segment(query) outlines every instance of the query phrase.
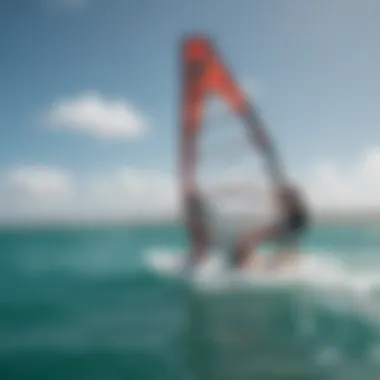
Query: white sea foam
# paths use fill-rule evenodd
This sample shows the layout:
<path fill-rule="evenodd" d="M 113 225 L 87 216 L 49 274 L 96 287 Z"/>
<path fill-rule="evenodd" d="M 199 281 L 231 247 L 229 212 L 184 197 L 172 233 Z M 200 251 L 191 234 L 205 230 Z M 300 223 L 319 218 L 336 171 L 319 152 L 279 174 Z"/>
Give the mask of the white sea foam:
<path fill-rule="evenodd" d="M 333 291 L 348 292 L 355 296 L 368 297 L 380 294 L 380 262 L 377 267 L 371 262 L 367 266 L 349 265 L 350 263 L 331 254 L 316 251 L 303 253 L 296 262 L 277 270 L 266 270 L 262 264 L 255 269 L 237 270 L 231 270 L 226 266 L 223 256 L 214 251 L 205 262 L 193 270 L 192 277 L 193 281 L 205 288 L 221 289 L 231 285 L 248 286 L 266 286 L 270 285 L 281 286 L 301 284 L 317 289 Z M 185 260 L 183 252 L 166 249 L 155 249 L 148 252 L 145 258 L 146 262 L 151 269 L 166 275 L 182 275 L 184 268 Z"/>

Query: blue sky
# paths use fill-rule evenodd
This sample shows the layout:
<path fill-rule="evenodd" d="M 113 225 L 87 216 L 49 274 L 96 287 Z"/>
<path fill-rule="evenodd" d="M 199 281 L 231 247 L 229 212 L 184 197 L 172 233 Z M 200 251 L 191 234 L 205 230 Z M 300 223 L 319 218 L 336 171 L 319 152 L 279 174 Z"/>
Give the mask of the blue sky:
<path fill-rule="evenodd" d="M 0 168 L 3 174 L 18 167 L 53 167 L 71 172 L 78 176 L 110 171 L 122 166 L 138 170 L 172 171 L 176 166 L 178 105 L 178 41 L 185 32 L 202 32 L 211 35 L 241 82 L 255 83 L 252 90 L 290 171 L 300 176 L 308 174 L 311 167 L 324 160 L 334 160 L 333 165 L 356 165 L 357 157 L 370 149 L 375 149 L 380 138 L 378 103 L 380 92 L 380 51 L 377 44 L 380 34 L 380 3 L 375 0 L 315 0 L 311 1 L 295 0 L 238 0 L 164 0 L 155 2 L 143 0 L 3 0 L 0 5 Z M 101 138 L 74 128 L 65 128 L 64 121 L 59 128 L 53 128 L 46 119 L 54 104 L 69 104 L 94 92 L 98 98 L 126 102 L 146 123 L 146 132 L 139 138 Z"/>

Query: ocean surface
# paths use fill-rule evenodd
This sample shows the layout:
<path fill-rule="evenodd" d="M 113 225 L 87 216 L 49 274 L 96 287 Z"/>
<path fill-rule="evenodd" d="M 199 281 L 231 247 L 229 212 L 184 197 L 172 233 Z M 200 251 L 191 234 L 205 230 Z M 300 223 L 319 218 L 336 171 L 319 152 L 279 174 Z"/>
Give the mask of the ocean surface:
<path fill-rule="evenodd" d="M 67 227 L 4 229 L 0 230 L 0 379 L 108 380 L 247 379 L 304 379 L 365 380 L 378 379 L 380 371 L 380 225 L 335 226 L 317 225 L 305 240 L 303 264 L 297 270 L 278 276 L 252 276 L 223 273 L 215 269 L 198 276 L 185 276 L 173 266 L 186 250 L 186 235 L 179 225 L 133 226 L 80 228 Z"/>

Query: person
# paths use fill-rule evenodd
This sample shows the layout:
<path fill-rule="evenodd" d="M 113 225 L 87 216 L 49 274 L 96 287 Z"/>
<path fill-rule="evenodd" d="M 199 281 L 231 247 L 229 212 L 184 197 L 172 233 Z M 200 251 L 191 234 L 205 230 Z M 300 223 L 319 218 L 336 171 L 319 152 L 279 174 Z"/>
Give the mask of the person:
<path fill-rule="evenodd" d="M 277 195 L 277 199 L 283 216 L 281 221 L 265 227 L 257 229 L 245 231 L 236 241 L 231 254 L 232 258 L 232 265 L 238 267 L 245 267 L 250 264 L 251 252 L 255 250 L 258 245 L 266 241 L 277 241 L 281 249 L 275 255 L 273 265 L 280 265 L 290 258 L 294 257 L 298 252 L 299 240 L 307 230 L 309 225 L 308 211 L 299 191 L 294 187 L 288 186 L 284 186 Z M 254 255 L 254 259 L 258 257 Z"/>

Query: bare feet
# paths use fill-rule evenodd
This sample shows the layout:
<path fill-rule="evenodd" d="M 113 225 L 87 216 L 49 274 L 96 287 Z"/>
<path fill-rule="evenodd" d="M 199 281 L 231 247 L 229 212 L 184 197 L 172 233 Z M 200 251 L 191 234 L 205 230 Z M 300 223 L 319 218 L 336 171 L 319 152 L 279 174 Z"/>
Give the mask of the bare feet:
<path fill-rule="evenodd" d="M 292 265 L 298 258 L 298 254 L 293 252 L 285 252 L 281 253 L 277 253 L 273 259 L 269 261 L 268 265 L 269 269 L 274 269 L 274 270 L 283 268 L 287 266 Z"/>
<path fill-rule="evenodd" d="M 253 269 L 258 269 L 259 267 L 263 267 L 264 262 L 262 257 L 259 255 L 254 255 L 254 257 L 249 260 L 248 266 Z"/>

